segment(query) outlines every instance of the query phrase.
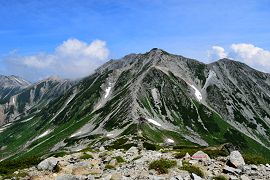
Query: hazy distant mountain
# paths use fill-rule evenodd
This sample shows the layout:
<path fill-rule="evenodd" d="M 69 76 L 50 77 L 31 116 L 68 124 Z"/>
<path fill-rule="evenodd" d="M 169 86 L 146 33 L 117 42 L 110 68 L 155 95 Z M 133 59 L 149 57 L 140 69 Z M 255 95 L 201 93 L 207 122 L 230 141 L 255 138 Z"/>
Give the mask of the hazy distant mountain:
<path fill-rule="evenodd" d="M 23 84 L 23 82 L 28 82 L 20 78 L 12 76 L 14 81 L 9 82 L 4 78 L 2 82 L 4 88 L 2 89 L 13 88 L 14 90 L 12 91 L 2 99 L 2 104 L 0 107 L 1 111 L 0 120 L 0 124 L 5 124 L 17 120 L 30 114 L 36 113 L 45 106 L 52 100 L 60 96 L 65 92 L 73 85 L 73 81 L 66 80 L 62 80 L 59 78 L 52 77 L 41 81 L 31 85 L 28 83 Z M 5 92 L 5 90 L 0 90 L 0 92 Z"/>
<path fill-rule="evenodd" d="M 15 76 L 4 76 L 0 75 L 0 101 L 4 101 L 2 100 L 7 99 L 15 93 L 19 91 L 21 89 L 26 87 L 30 85 L 31 83 L 27 81 L 22 78 Z"/>
<path fill-rule="evenodd" d="M 145 54 L 130 54 L 119 60 L 112 60 L 97 69 L 95 73 L 71 86 L 70 82 L 47 81 L 41 85 L 44 89 L 39 88 L 37 84 L 26 88 L 27 95 L 20 94 L 15 97 L 24 97 L 19 100 L 15 99 L 17 110 L 21 114 L 21 104 L 24 104 L 24 109 L 36 99 L 31 96 L 37 92 L 44 94 L 38 96 L 38 107 L 39 111 L 33 115 L 28 110 L 28 117 L 19 119 L 8 127 L 3 127 L 0 136 L 0 153 L 4 158 L 13 155 L 20 156 L 41 155 L 50 151 L 65 150 L 75 147 L 84 147 L 89 144 L 94 146 L 98 144 L 112 145 L 125 136 L 132 138 L 141 138 L 154 143 L 197 146 L 213 146 L 229 142 L 247 152 L 262 154 L 270 158 L 270 75 L 257 71 L 242 63 L 227 59 L 223 59 L 210 64 L 205 64 L 195 60 L 176 55 L 170 54 L 160 49 L 155 48 Z M 45 91 L 46 99 L 55 99 L 50 101 L 43 101 Z M 14 95 L 9 103 L 13 102 Z M 59 94 L 53 97 L 57 91 Z"/>

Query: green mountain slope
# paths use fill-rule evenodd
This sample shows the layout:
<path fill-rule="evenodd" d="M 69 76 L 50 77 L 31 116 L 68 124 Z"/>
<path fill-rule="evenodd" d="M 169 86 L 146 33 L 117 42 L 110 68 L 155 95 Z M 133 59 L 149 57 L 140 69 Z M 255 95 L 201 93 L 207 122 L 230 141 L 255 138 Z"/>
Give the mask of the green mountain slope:
<path fill-rule="evenodd" d="M 42 108 L 38 113 L 18 121 L 0 133 L 0 150 L 1 158 L 17 158 L 35 155 L 39 156 L 57 151 L 78 150 L 85 148 L 89 145 L 94 146 L 104 145 L 109 147 L 122 141 L 122 145 L 132 143 L 132 139 L 142 139 L 149 142 L 165 145 L 186 146 L 214 146 L 226 143 L 230 143 L 248 153 L 256 153 L 270 158 L 269 142 L 269 102 L 270 76 L 256 71 L 245 65 L 229 60 L 224 60 L 207 65 L 194 60 L 170 54 L 158 49 L 154 49 L 144 54 L 133 54 L 126 56 L 122 59 L 106 63 L 93 74 L 83 79 L 62 95 Z M 241 79 L 249 73 L 248 82 L 257 84 L 259 93 L 255 93 L 245 86 L 247 79 Z M 233 67 L 231 63 L 238 64 L 238 68 Z M 130 139 L 123 141 L 123 137 Z M 233 71 L 228 75 L 228 70 Z"/>

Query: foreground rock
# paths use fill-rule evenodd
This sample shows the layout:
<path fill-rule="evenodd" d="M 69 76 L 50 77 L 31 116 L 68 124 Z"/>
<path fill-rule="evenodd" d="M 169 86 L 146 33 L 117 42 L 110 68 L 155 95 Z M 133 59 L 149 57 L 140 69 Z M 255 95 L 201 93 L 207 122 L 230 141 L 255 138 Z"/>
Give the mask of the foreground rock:
<path fill-rule="evenodd" d="M 202 151 L 200 151 L 196 152 L 195 154 L 193 154 L 191 158 L 194 160 L 197 160 L 206 161 L 210 160 L 210 158 L 207 154 Z"/>
<path fill-rule="evenodd" d="M 59 161 L 57 158 L 51 157 L 49 158 L 48 158 L 39 163 L 37 167 L 39 171 L 40 170 L 46 170 L 51 171 L 55 170 L 56 167 Z"/>
<path fill-rule="evenodd" d="M 191 156 L 187 155 L 181 159 L 175 159 L 175 152 L 171 150 L 162 151 L 140 150 L 135 147 L 133 147 L 128 150 L 113 150 L 109 151 L 102 148 L 94 152 L 79 152 L 56 158 L 51 157 L 41 162 L 38 166 L 23 170 L 17 173 L 24 172 L 29 175 L 21 179 L 42 180 L 92 180 L 96 179 L 113 180 L 145 179 L 156 180 L 187 180 L 191 179 L 195 180 L 206 179 L 214 179 L 217 177 L 221 177 L 227 179 L 240 179 L 244 180 L 253 179 L 270 179 L 270 171 L 269 164 L 265 165 L 249 165 L 245 164 L 240 153 L 236 152 L 231 153 L 229 157 L 219 157 L 212 159 L 205 153 L 203 151 L 199 151 Z M 153 169 L 149 170 L 149 164 L 154 161 L 162 159 L 173 160 L 176 165 L 170 168 L 166 174 L 161 174 L 157 171 Z M 228 161 L 235 167 L 227 165 Z M 188 165 L 190 169 L 183 168 Z M 192 171 L 196 168 L 196 171 Z"/>
<path fill-rule="evenodd" d="M 229 159 L 229 163 L 233 165 L 235 167 L 239 167 L 245 165 L 244 159 L 239 151 L 232 151 L 230 154 Z"/>

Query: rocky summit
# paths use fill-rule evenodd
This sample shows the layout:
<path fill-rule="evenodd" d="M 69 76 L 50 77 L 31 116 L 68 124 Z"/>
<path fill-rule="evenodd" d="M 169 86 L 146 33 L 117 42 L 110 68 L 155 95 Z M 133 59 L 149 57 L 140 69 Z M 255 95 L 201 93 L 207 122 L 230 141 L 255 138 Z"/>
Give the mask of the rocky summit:
<path fill-rule="evenodd" d="M 14 172 L 11 177 L 14 179 L 18 178 L 28 180 L 26 179 L 37 180 L 49 180 L 53 179 L 60 180 L 92 180 L 96 179 L 113 180 L 145 179 L 154 180 L 194 180 L 209 179 L 224 180 L 228 179 L 235 180 L 239 179 L 244 180 L 260 179 L 265 180 L 270 178 L 270 164 L 261 164 L 257 165 L 251 164 L 245 164 L 242 156 L 239 151 L 232 151 L 229 156 L 216 156 L 215 158 L 211 158 L 201 150 L 188 157 L 179 157 L 179 152 L 171 149 L 163 149 L 159 151 L 140 149 L 133 147 L 127 150 L 120 149 L 114 150 L 105 150 L 104 146 L 94 150 L 84 150 L 83 152 L 79 152 L 66 155 L 62 157 L 50 157 L 42 161 L 36 166 Z M 238 167 L 233 166 L 237 162 Z"/>
<path fill-rule="evenodd" d="M 35 165 L 39 169 L 28 172 L 30 176 L 72 179 L 74 175 L 85 174 L 91 178 L 97 173 L 97 178 L 135 178 L 139 176 L 159 178 L 158 173 L 165 173 L 164 178 L 188 178 L 199 179 L 198 168 L 194 169 L 193 165 L 199 165 L 205 168 L 205 178 L 217 176 L 221 172 L 229 174 L 231 179 L 243 177 L 261 178 L 253 173 L 260 172 L 267 177 L 268 169 L 266 165 L 270 160 L 270 74 L 258 71 L 242 63 L 228 59 L 221 59 L 215 62 L 208 64 L 178 55 L 171 54 L 161 49 L 155 48 L 148 52 L 137 54 L 130 54 L 120 59 L 109 61 L 97 69 L 87 77 L 74 81 L 52 77 L 32 84 L 16 76 L 6 77 L 1 75 L 0 102 L 0 173 L 7 177 L 13 173 Z M 124 162 L 120 163 L 113 159 L 116 153 L 123 155 Z M 179 150 L 178 157 L 185 158 L 189 161 L 174 160 L 174 150 Z M 74 174 L 73 169 L 76 163 L 80 163 L 84 166 Z M 88 148 L 94 149 L 94 152 L 72 154 Z M 45 158 L 62 154 L 70 154 L 61 158 Z M 94 156 L 86 160 L 78 159 L 81 154 L 86 157 Z M 134 160 L 133 154 L 138 150 L 138 159 Z M 187 171 L 185 176 L 180 171 L 182 166 Z M 255 167 L 245 164 L 264 164 Z M 223 155 L 227 158 L 217 159 L 218 155 Z M 160 150 L 167 148 L 173 150 L 166 152 Z M 58 163 L 60 168 L 58 173 L 55 168 Z M 166 168 L 158 168 L 159 164 L 163 164 Z M 151 165 L 151 161 L 160 160 Z M 97 164 L 92 166 L 90 160 Z M 172 173 L 179 174 L 179 177 L 173 175 Z M 211 162 L 206 167 L 205 162 Z M 191 168 L 193 173 L 187 173 Z"/>

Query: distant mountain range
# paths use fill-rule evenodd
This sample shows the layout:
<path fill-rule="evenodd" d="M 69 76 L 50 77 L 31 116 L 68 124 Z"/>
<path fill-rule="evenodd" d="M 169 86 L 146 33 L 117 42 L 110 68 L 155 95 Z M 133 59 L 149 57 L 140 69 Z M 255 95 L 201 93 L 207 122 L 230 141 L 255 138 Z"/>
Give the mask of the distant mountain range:
<path fill-rule="evenodd" d="M 210 64 L 205 64 L 193 59 L 171 54 L 160 49 L 155 48 L 145 54 L 131 54 L 117 60 L 111 60 L 99 68 L 91 75 L 78 81 L 73 81 L 51 78 L 32 84 L 18 77 L 12 76 L 0 76 L 0 98 L 1 102 L 0 111 L 0 153 L 2 159 L 46 154 L 53 151 L 79 150 L 88 146 L 113 146 L 117 145 L 122 146 L 132 144 L 132 139 L 140 138 L 147 142 L 178 146 L 214 146 L 226 143 L 230 143 L 238 147 L 244 152 L 261 154 L 270 159 L 270 74 L 257 71 L 242 63 L 227 59 L 222 59 Z M 129 137 L 127 141 L 120 140 Z"/>

